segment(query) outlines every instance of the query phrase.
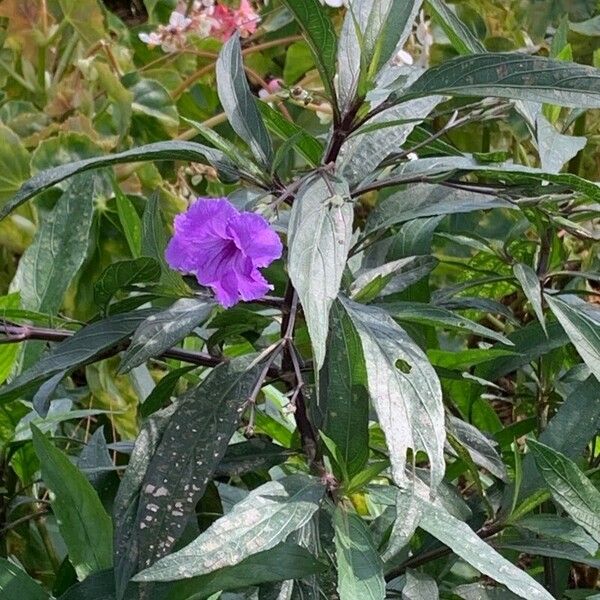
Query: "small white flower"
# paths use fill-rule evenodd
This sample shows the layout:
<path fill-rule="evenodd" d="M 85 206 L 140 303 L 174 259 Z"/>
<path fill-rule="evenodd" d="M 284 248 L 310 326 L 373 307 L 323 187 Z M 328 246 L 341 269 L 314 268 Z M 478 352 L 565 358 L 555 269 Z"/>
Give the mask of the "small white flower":
<path fill-rule="evenodd" d="M 321 3 L 329 6 L 335 8 L 339 8 L 343 6 L 347 6 L 347 0 L 321 0 Z"/>
<path fill-rule="evenodd" d="M 156 32 L 152 32 L 148 34 L 146 33 L 140 33 L 138 37 L 141 41 L 145 43 L 151 47 L 155 47 L 161 45 L 162 39 L 160 35 Z"/>
<path fill-rule="evenodd" d="M 418 159 L 418 155 L 414 152 L 411 152 L 407 154 L 407 158 L 409 161 L 413 161 Z"/>
<path fill-rule="evenodd" d="M 192 21 L 183 14 L 175 11 L 171 13 L 169 21 L 169 25 L 173 30 L 178 32 L 183 31 L 188 28 Z"/>

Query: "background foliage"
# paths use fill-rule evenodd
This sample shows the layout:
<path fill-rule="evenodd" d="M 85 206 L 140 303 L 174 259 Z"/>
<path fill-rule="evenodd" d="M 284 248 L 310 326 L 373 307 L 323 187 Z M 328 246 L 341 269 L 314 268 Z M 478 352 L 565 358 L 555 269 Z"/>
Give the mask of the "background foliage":
<path fill-rule="evenodd" d="M 174 53 L 148 46 L 139 38 L 169 21 L 175 1 L 1 0 L 0 11 L 0 583 L 2 599 L 64 599 L 421 599 L 598 598 L 600 523 L 600 336 L 598 226 L 599 200 L 600 10 L 595 1 L 501 0 L 353 0 L 349 10 L 307 0 L 271 0 L 261 5 L 258 31 L 240 40 L 192 36 Z M 284 256 L 264 271 L 274 288 L 272 296 L 225 310 L 196 282 L 169 269 L 163 256 L 173 220 L 196 196 L 227 197 L 236 207 L 265 214 L 286 244 Z"/>

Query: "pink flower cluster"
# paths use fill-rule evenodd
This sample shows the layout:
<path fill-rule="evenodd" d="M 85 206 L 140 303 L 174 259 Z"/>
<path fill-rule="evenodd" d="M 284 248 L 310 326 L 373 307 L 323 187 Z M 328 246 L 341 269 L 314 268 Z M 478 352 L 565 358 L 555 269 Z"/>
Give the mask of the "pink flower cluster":
<path fill-rule="evenodd" d="M 256 31 L 260 17 L 253 7 L 249 0 L 240 0 L 239 8 L 233 9 L 226 5 L 216 4 L 214 0 L 195 0 L 187 16 L 186 11 L 187 2 L 181 1 L 171 16 L 167 25 L 160 25 L 154 32 L 138 34 L 140 39 L 151 47 L 159 46 L 166 52 L 175 52 L 183 49 L 188 43 L 188 35 L 194 35 L 200 38 L 213 37 L 224 42 L 230 38 L 237 30 L 242 37 L 247 37 Z"/>

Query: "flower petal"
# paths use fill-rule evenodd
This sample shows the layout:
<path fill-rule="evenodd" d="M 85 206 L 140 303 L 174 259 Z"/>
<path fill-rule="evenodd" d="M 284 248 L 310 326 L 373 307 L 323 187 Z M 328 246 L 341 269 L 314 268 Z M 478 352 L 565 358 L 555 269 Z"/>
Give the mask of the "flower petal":
<path fill-rule="evenodd" d="M 241 300 L 246 301 L 250 301 L 264 297 L 273 287 L 262 276 L 256 269 L 251 268 L 242 270 L 229 270 L 221 277 L 220 281 L 216 282 L 211 286 L 214 290 L 218 301 L 226 308 L 232 306 Z"/>
<path fill-rule="evenodd" d="M 227 233 L 234 240 L 236 245 L 247 257 L 251 258 L 255 267 L 265 267 L 281 256 L 283 247 L 278 235 L 263 217 L 257 214 L 249 212 L 243 212 L 230 220 L 227 229 Z"/>

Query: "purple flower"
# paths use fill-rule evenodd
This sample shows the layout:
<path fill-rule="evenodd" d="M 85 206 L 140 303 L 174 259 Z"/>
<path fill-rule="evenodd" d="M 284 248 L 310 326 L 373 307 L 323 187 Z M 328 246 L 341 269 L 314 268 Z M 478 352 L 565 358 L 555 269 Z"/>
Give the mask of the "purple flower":
<path fill-rule="evenodd" d="M 166 249 L 165 256 L 168 263 L 172 268 L 182 272 L 195 275 L 200 285 L 209 286 L 214 290 L 217 300 L 225 307 L 229 307 L 241 300 L 246 301 L 262 298 L 272 287 L 257 269 L 267 266 L 282 255 L 282 245 L 280 239 L 262 216 L 249 212 L 240 212 L 225 198 L 199 198 L 186 212 L 175 217 L 174 224 L 175 232 Z"/>

